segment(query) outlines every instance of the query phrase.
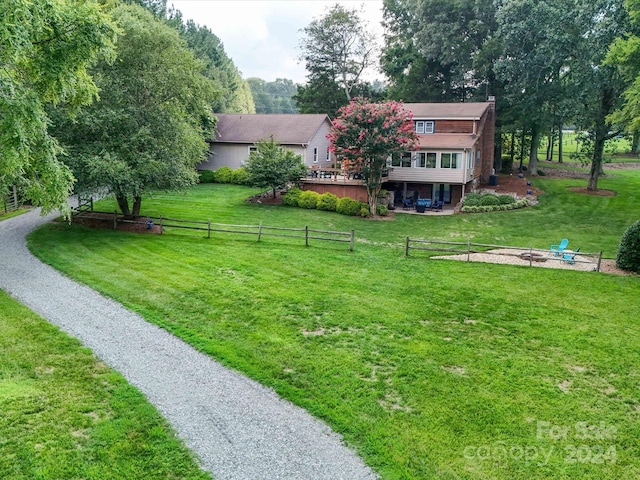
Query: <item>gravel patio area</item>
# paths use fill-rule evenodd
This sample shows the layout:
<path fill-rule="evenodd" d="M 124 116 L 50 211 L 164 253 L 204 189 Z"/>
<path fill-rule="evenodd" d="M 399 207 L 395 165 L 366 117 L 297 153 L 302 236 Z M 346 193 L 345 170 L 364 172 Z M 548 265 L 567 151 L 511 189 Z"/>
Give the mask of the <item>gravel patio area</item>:
<path fill-rule="evenodd" d="M 55 215 L 40 218 L 38 210 L 0 222 L 0 287 L 44 318 L 78 339 L 100 359 L 119 372 L 148 398 L 168 420 L 179 436 L 200 459 L 202 468 L 212 473 L 216 480 L 263 479 L 337 480 L 374 479 L 377 475 L 359 459 L 328 426 L 292 404 L 282 399 L 273 391 L 221 365 L 167 332 L 147 322 L 138 315 L 87 287 L 74 282 L 38 260 L 27 249 L 25 236 L 39 225 L 53 219 Z"/>

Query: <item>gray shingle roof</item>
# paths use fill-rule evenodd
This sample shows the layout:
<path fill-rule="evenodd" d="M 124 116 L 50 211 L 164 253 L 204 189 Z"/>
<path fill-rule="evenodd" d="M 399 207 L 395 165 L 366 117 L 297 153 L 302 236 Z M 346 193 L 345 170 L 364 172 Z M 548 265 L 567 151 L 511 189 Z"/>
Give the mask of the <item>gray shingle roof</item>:
<path fill-rule="evenodd" d="M 274 140 L 282 144 L 307 144 L 312 138 L 325 121 L 329 122 L 328 116 L 324 114 L 215 114 L 218 120 L 214 142 L 239 143 L 252 144 L 259 140 L 268 138 L 273 134 Z"/>

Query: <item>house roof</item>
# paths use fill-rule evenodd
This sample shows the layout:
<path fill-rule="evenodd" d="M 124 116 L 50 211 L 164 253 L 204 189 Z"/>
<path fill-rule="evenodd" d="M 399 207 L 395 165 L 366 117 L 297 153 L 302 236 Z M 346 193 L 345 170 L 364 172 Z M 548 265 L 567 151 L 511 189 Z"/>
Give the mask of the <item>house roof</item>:
<path fill-rule="evenodd" d="M 413 114 L 414 119 L 427 119 L 431 120 L 444 119 L 479 119 L 490 106 L 493 102 L 470 102 L 468 103 L 408 103 L 404 104 L 405 110 L 410 110 Z"/>
<path fill-rule="evenodd" d="M 419 135 L 419 139 L 420 149 L 443 149 L 441 148 L 449 149 L 472 148 L 480 138 L 476 135 L 468 134 L 429 134 L 427 135 Z"/>
<path fill-rule="evenodd" d="M 217 122 L 214 142 L 239 143 L 253 144 L 259 140 L 269 138 L 272 134 L 275 141 L 282 144 L 308 144 L 325 121 L 329 122 L 328 116 L 324 114 L 216 114 Z"/>

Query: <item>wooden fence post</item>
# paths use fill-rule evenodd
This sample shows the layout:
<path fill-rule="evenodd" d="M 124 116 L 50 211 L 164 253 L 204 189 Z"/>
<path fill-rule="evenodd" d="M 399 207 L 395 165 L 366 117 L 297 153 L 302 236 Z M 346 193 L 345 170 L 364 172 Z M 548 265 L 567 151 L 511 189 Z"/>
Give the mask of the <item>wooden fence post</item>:
<path fill-rule="evenodd" d="M 530 252 L 529 252 L 530 254 L 529 259 L 530 261 L 529 260 L 530 265 L 528 266 L 532 267 L 533 256 L 532 247 L 531 245 L 530 248 Z"/>
<path fill-rule="evenodd" d="M 94 211 L 93 198 L 94 197 L 90 197 L 90 207 L 92 213 Z"/>
<path fill-rule="evenodd" d="M 350 250 L 352 253 L 354 249 L 354 245 L 355 231 L 353 230 L 351 230 L 350 245 Z"/>
<path fill-rule="evenodd" d="M 261 238 L 262 222 L 260 222 L 258 229 L 258 242 L 260 242 Z"/>
<path fill-rule="evenodd" d="M 602 256 L 602 251 L 599 252 L 599 253 L 597 265 L 596 271 L 598 272 L 600 271 Z"/>
<path fill-rule="evenodd" d="M 308 226 L 305 226 L 305 246 L 309 247 L 309 237 Z"/>
<path fill-rule="evenodd" d="M 408 257 L 409 255 L 409 241 L 410 243 L 409 237 L 406 237 L 405 250 L 405 256 Z"/>
<path fill-rule="evenodd" d="M 163 232 L 163 218 L 161 215 L 160 220 L 160 234 L 164 233 Z"/>
<path fill-rule="evenodd" d="M 114 217 L 113 224 L 114 230 L 117 230 L 117 212 L 118 211 L 114 210 Z"/>
<path fill-rule="evenodd" d="M 208 219 L 208 234 L 207 238 L 210 239 L 211 229 L 211 221 L 212 220 Z"/>
<path fill-rule="evenodd" d="M 470 260 L 470 239 L 468 239 L 467 246 L 468 250 L 467 248 L 467 262 L 471 261 Z"/>

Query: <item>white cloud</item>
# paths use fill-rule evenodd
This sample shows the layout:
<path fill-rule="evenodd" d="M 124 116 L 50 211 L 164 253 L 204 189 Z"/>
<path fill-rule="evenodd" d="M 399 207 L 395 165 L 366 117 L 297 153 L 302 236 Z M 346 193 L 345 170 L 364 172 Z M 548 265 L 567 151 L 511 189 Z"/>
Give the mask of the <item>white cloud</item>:
<path fill-rule="evenodd" d="M 321 17 L 329 7 L 338 2 L 350 8 L 363 9 L 364 17 L 381 38 L 382 0 L 340 0 L 336 1 L 314 0 L 181 0 L 168 0 L 168 4 L 181 11 L 185 19 L 191 19 L 201 25 L 205 25 L 222 40 L 225 50 L 242 73 L 244 78 L 257 77 L 270 81 L 280 78 L 288 78 L 297 83 L 304 83 L 306 74 L 304 64 L 297 61 L 300 51 L 298 47 L 302 34 L 300 30 L 307 26 L 313 19 Z M 376 75 L 370 72 L 369 77 Z"/>

